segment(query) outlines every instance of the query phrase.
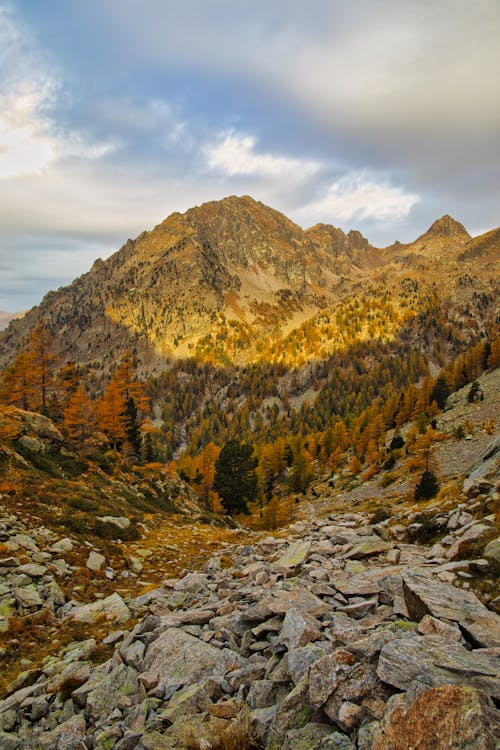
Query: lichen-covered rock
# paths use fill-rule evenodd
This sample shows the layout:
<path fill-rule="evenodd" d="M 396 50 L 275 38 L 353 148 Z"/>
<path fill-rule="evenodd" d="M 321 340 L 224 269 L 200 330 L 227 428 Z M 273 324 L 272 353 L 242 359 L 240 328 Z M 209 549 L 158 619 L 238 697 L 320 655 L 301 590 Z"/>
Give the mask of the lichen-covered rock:
<path fill-rule="evenodd" d="M 496 698 L 500 698 L 500 663 L 496 657 L 478 651 L 472 652 L 467 650 L 460 644 L 438 636 L 424 636 L 420 637 L 393 640 L 383 646 L 376 671 L 380 679 L 394 687 L 405 690 L 415 681 L 431 688 L 446 684 L 473 686 Z"/>
<path fill-rule="evenodd" d="M 373 556 L 386 552 L 391 549 L 391 545 L 378 537 L 374 536 L 363 538 L 356 542 L 351 550 L 350 550 L 343 556 L 347 559 L 353 559 L 355 560 Z"/>
<path fill-rule="evenodd" d="M 106 561 L 106 558 L 101 554 L 94 551 L 91 551 L 88 556 L 86 563 L 86 567 L 90 570 L 94 572 L 99 572 L 102 568 Z"/>
<path fill-rule="evenodd" d="M 493 540 L 487 544 L 482 553 L 482 556 L 486 559 L 496 572 L 500 573 L 500 537 Z"/>
<path fill-rule="evenodd" d="M 271 726 L 265 748 L 265 750 L 281 750 L 288 732 L 292 730 L 303 728 L 310 720 L 311 713 L 311 709 L 308 698 L 309 690 L 308 677 L 304 677 L 293 689 L 279 706 Z"/>
<path fill-rule="evenodd" d="M 189 685 L 211 671 L 221 656 L 220 650 L 181 630 L 174 628 L 167 628 L 148 648 L 145 655 L 143 668 L 146 675 L 157 678 L 161 682 L 177 683 L 181 685 Z"/>
<path fill-rule="evenodd" d="M 292 568 L 301 565 L 306 559 L 311 547 L 311 541 L 301 541 L 290 544 L 280 558 L 276 561 L 275 566 L 279 568 Z"/>
<path fill-rule="evenodd" d="M 311 722 L 299 729 L 292 729 L 287 734 L 283 746 L 283 750 L 354 750 L 354 746 L 348 737 L 337 732 L 332 732 L 332 726 L 325 724 Z"/>
<path fill-rule="evenodd" d="M 143 698 L 137 678 L 137 672 L 132 668 L 121 664 L 111 670 L 87 696 L 86 710 L 93 719 L 102 723 L 120 703 L 121 699 L 127 699 L 124 705 L 133 705 Z"/>
<path fill-rule="evenodd" d="M 390 699 L 385 716 L 380 726 L 380 736 L 374 740 L 373 750 L 407 750 L 412 747 L 421 750 L 495 750 L 495 734 L 500 728 L 495 719 L 493 709 L 489 704 L 485 696 L 471 687 L 461 687 L 453 685 L 443 685 L 420 693 L 416 699 L 407 706 L 405 694 L 399 694 Z"/>
<path fill-rule="evenodd" d="M 405 601 L 411 618 L 418 621 L 426 614 L 430 614 L 439 619 L 457 622 L 460 626 L 476 644 L 486 647 L 500 647 L 500 617 L 493 612 L 487 609 L 471 591 L 465 591 L 448 584 L 441 583 L 420 568 L 406 570 L 402 573 Z"/>
<path fill-rule="evenodd" d="M 0 747 L 4 750 L 21 750 L 22 746 L 21 738 L 9 733 L 6 733 L 0 730 Z"/>
<path fill-rule="evenodd" d="M 291 651 L 319 639 L 322 636 L 319 628 L 319 622 L 313 618 L 295 609 L 291 609 L 286 613 L 283 624 L 280 636 L 281 641 L 286 645 L 289 651 Z"/>
<path fill-rule="evenodd" d="M 127 606 L 119 594 L 116 592 L 105 598 L 88 604 L 75 607 L 69 611 L 67 616 L 78 622 L 89 624 L 94 624 L 102 615 L 107 620 L 119 623 L 124 623 L 130 619 L 131 613 Z"/>
<path fill-rule="evenodd" d="M 310 666 L 325 655 L 325 650 L 318 646 L 309 644 L 304 647 L 298 648 L 291 652 L 287 656 L 287 668 L 288 674 L 295 686 L 300 680 L 307 673 Z"/>

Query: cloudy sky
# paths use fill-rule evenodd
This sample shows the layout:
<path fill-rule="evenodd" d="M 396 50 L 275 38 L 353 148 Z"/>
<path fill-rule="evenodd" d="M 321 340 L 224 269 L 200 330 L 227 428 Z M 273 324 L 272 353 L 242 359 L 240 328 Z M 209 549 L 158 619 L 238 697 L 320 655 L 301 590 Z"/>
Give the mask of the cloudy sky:
<path fill-rule="evenodd" d="M 0 309 L 15 311 L 38 303 L 44 294 L 87 270 L 97 257 L 107 257 L 128 239 L 162 221 L 170 212 L 233 194 L 248 194 L 284 212 L 304 228 L 321 220 L 346 229 L 358 228 L 376 245 L 416 238 L 439 216 L 450 212 L 474 235 L 500 225 L 500 0 L 281 0 L 61 0 L 0 0 Z"/>

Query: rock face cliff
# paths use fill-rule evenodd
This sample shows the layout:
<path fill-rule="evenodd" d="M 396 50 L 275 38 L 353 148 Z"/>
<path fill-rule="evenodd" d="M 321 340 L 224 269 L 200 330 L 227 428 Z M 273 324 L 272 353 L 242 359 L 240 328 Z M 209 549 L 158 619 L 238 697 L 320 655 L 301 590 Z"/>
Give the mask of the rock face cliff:
<path fill-rule="evenodd" d="M 410 245 L 397 244 L 383 250 L 376 249 L 357 231 L 347 233 L 323 223 L 304 231 L 280 213 L 246 196 L 231 197 L 190 209 L 184 214 L 174 213 L 150 232 L 144 232 L 105 261 L 97 260 L 90 271 L 68 286 L 51 293 L 21 320 L 15 321 L 0 336 L 2 366 L 10 360 L 29 332 L 41 321 L 52 329 L 61 357 L 81 362 L 112 360 L 123 348 L 135 348 L 159 357 L 195 355 L 202 339 L 211 333 L 224 351 L 228 324 L 237 340 L 232 351 L 225 350 L 228 360 L 246 362 L 259 359 L 259 344 L 266 336 L 271 346 L 321 311 L 363 296 L 366 283 L 391 294 L 400 283 L 434 282 L 441 292 L 453 295 L 462 277 L 460 297 L 485 293 L 490 300 L 493 280 L 492 251 L 498 244 L 498 235 L 494 232 L 472 240 L 461 224 L 446 216 L 434 223 L 429 230 Z"/>

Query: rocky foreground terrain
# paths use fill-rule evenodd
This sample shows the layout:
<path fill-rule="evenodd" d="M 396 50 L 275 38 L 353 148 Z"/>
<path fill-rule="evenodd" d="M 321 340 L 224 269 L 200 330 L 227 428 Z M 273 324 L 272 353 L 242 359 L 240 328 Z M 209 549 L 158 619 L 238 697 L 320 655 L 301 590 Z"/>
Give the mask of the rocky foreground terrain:
<path fill-rule="evenodd" d="M 45 528 L 29 529 L 11 514 L 4 513 L 0 531 L 3 545 L 1 607 L 21 615 L 51 610 L 61 622 L 80 626 L 80 636 L 35 664 L 25 659 L 24 670 L 10 685 L 0 707 L 0 747 L 4 750 L 173 750 L 264 747 L 268 750 L 383 750 L 435 749 L 493 750 L 500 727 L 500 601 L 494 580 L 500 568 L 500 542 L 492 508 L 497 504 L 498 442 L 492 444 L 465 480 L 462 494 L 444 504 L 431 501 L 425 505 L 425 517 L 416 522 L 414 509 L 401 510 L 382 521 L 361 512 L 335 513 L 317 518 L 313 506 L 283 534 L 227 547 L 211 555 L 201 570 L 184 573 L 138 595 L 114 592 L 88 603 L 67 597 L 58 582 L 65 576 L 72 540 L 58 538 Z M 90 549 L 86 566 L 97 575 L 106 560 Z"/>

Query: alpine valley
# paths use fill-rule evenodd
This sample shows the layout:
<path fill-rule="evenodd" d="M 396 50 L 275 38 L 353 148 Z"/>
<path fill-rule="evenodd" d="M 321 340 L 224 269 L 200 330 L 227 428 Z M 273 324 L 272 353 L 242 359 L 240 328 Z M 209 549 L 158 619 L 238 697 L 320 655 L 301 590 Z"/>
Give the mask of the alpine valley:
<path fill-rule="evenodd" d="M 64 288 L 48 293 L 40 304 L 9 323 L 0 335 L 0 747 L 9 750 L 398 750 L 494 750 L 499 731 L 500 638 L 499 369 L 498 297 L 500 228 L 472 238 L 463 225 L 446 214 L 412 243 L 376 248 L 359 233 L 320 223 L 304 231 L 282 214 L 247 196 L 233 196 L 169 216 Z"/>

